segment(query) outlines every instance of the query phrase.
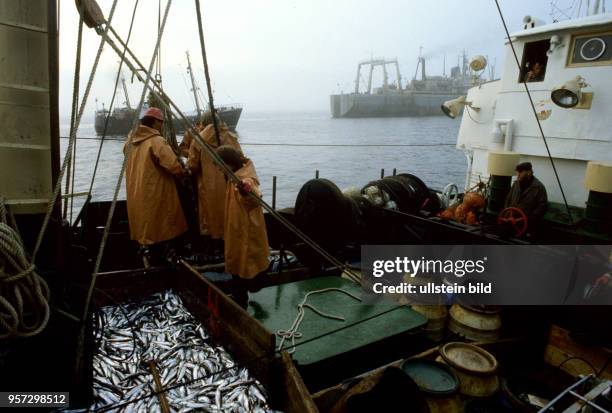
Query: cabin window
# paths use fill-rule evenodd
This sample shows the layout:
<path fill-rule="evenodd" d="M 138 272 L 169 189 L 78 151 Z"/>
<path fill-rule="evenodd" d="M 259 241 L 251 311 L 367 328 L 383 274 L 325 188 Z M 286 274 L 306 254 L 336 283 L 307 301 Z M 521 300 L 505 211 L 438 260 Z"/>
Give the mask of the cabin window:
<path fill-rule="evenodd" d="M 572 38 L 568 66 L 572 67 L 587 66 L 612 65 L 612 32 L 601 33 L 575 36 Z"/>
<path fill-rule="evenodd" d="M 518 80 L 520 82 L 539 82 L 544 80 L 548 58 L 547 52 L 550 47 L 550 39 L 539 41 L 526 43 L 524 47 L 523 60 L 522 60 L 520 76 Z"/>

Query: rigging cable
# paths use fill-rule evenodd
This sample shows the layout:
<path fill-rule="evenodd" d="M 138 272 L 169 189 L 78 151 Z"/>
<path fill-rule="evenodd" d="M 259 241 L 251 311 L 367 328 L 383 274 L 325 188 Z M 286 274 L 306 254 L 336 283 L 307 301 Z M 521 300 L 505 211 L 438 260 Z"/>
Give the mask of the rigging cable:
<path fill-rule="evenodd" d="M 128 158 L 132 148 L 130 140 L 127 141 L 122 168 L 115 188 L 113 200 L 108 213 L 107 220 L 95 263 L 92 278 L 85 302 L 84 308 L 81 320 L 85 325 L 93 292 L 100 267 L 103 254 L 108 237 L 113 216 L 126 167 Z M 133 121 L 132 132 L 137 128 L 139 120 L 138 116 L 143 106 L 145 100 L 146 94 L 156 58 L 159 50 L 162 35 L 164 30 L 172 0 L 168 0 L 158 36 L 152 59 L 149 66 L 139 103 L 136 110 L 136 115 Z"/>
<path fill-rule="evenodd" d="M 159 99 L 164 108 L 172 112 L 173 108 L 176 112 L 176 118 L 181 121 L 186 131 L 190 131 L 194 137 L 194 141 L 209 155 L 215 164 L 221 168 L 221 169 L 231 182 L 236 183 L 241 182 L 235 174 L 224 162 L 212 147 L 202 140 L 201 136 L 196 131 L 193 125 L 176 104 L 164 92 L 159 82 L 151 81 L 152 86 L 148 85 L 150 74 L 130 49 L 126 49 L 138 67 L 137 69 L 128 59 L 126 63 L 135 74 L 141 82 L 146 82 L 138 71 L 144 71 L 147 75 L 147 86 L 150 92 Z M 311 239 L 298 228 L 275 210 L 261 198 L 252 193 L 248 194 L 265 210 L 284 226 L 328 261 L 337 267 L 343 269 L 349 278 L 354 282 L 359 283 L 359 277 L 344 264 L 326 251 Z M 120 50 L 106 32 L 97 32 L 104 38 L 117 54 Z M 110 31 L 122 45 L 126 46 L 114 29 L 110 27 Z M 161 100 L 160 96 L 164 96 L 166 98 Z M 159 94 L 155 89 L 159 89 Z M 106 227 L 106 231 L 110 230 Z"/>
<path fill-rule="evenodd" d="M 237 183 L 240 181 L 231 169 L 226 165 L 213 148 L 203 141 L 200 136 L 195 130 L 192 123 L 189 121 L 180 109 L 163 91 L 161 87 L 157 82 L 153 81 L 149 91 L 159 98 L 160 94 L 167 97 L 167 101 L 163 100 L 161 102 L 163 106 L 169 110 L 174 109 L 178 115 L 177 118 L 182 122 L 185 129 L 190 131 L 194 137 L 194 141 L 204 149 L 215 163 L 219 166 L 232 182 Z M 278 221 L 292 232 L 303 241 L 336 267 L 343 269 L 353 282 L 359 283 L 359 277 L 348 268 L 345 264 L 341 262 L 322 248 L 293 224 L 276 211 L 262 199 L 251 193 L 250 195 L 267 211 Z M 146 70 L 132 51 L 128 47 L 128 52 L 140 69 L 146 72 Z M 100 33 L 117 53 L 119 53 L 119 49 L 109 37 L 106 33 Z M 140 81 L 144 81 L 137 68 L 132 65 L 128 60 L 126 63 L 136 75 Z M 114 29 L 110 27 L 110 31 L 119 40 L 122 45 L 125 45 Z M 155 87 L 159 89 L 159 93 L 155 92 Z"/>
<path fill-rule="evenodd" d="M 109 111 L 106 117 L 102 136 L 96 159 L 88 193 L 85 205 L 90 202 L 94 183 L 96 176 L 101 156 L 102 148 L 105 140 L 111 114 L 114 103 L 121 74 L 122 66 L 125 58 L 126 48 L 129 43 L 132 31 L 139 0 L 136 0 L 135 3 L 132 15 L 128 33 L 126 40 L 126 46 L 123 51 L 119 65 L 114 87 L 114 92 L 110 102 Z"/>
<path fill-rule="evenodd" d="M 76 139 L 76 133 L 82 117 L 93 82 L 99 61 L 103 50 L 104 41 L 102 38 L 95 58 L 89 80 L 87 84 L 76 120 L 75 127 L 71 134 L 63 164 L 60 170 L 52 197 L 49 201 L 49 203 L 32 255 L 32 262 L 35 262 L 36 257 L 42 243 L 52 213 L 55 207 L 55 203 L 59 196 L 62 180 L 65 174 L 68 163 L 71 161 L 72 153 L 72 148 Z M 116 6 L 118 0 L 113 0 L 107 23 L 107 28 L 112 20 Z"/>
<path fill-rule="evenodd" d="M 304 147 L 345 147 L 349 148 L 356 147 L 354 148 L 365 147 L 444 147 L 457 146 L 453 143 L 414 144 L 319 144 L 297 143 L 275 143 L 253 142 L 240 142 L 240 146 L 271 146 Z M 105 140 L 110 141 L 119 141 L 124 142 L 126 138 L 122 137 L 106 137 Z M 92 137 L 79 137 L 78 140 L 99 140 L 102 138 Z M 68 139 L 68 137 L 59 137 L 62 139 Z"/>
<path fill-rule="evenodd" d="M 214 105 L 212 90 L 207 60 L 204 38 L 201 13 L 199 0 L 195 0 L 200 43 L 206 81 L 209 100 L 208 100 L 213 122 L 217 144 L 219 146 L 221 146 L 221 141 L 219 128 L 217 116 Z"/>
<path fill-rule="evenodd" d="M 540 121 L 538 117 L 538 114 L 525 78 L 523 78 L 522 83 L 526 92 L 535 118 L 543 141 L 556 179 L 567 211 L 570 226 L 573 226 L 573 220 L 568 202 L 553 158 Z M 521 69 L 521 65 L 517 54 L 504 17 L 499 4 L 499 0 L 494 0 L 506 34 L 517 66 L 520 73 Z"/>
<path fill-rule="evenodd" d="M 84 353 L 85 333 L 89 310 L 103 254 L 110 230 L 112 220 L 127 163 L 128 158 L 132 148 L 130 140 L 127 141 L 124 153 L 124 159 L 122 168 L 118 178 L 112 202 L 110 206 L 105 227 L 100 244 L 88 290 L 83 308 L 83 312 L 81 316 L 81 326 L 77 341 L 75 367 L 75 372 L 82 371 L 84 360 Z M 143 106 L 156 59 L 159 49 L 163 32 L 167 19 L 172 0 L 168 0 L 153 54 L 146 76 L 142 92 L 133 122 L 132 128 L 132 132 L 138 127 L 138 117 Z M 102 44 L 104 44 L 110 25 L 108 21 L 104 31 L 98 30 L 98 33 L 102 35 Z"/>
<path fill-rule="evenodd" d="M 83 4 L 80 5 L 81 9 L 80 13 L 77 40 L 75 63 L 75 67 L 73 83 L 73 90 L 70 123 L 70 135 L 72 136 L 74 129 L 76 116 L 78 108 L 78 103 L 80 80 L 81 53 L 82 47 L 82 40 L 83 24 L 84 22 L 82 12 Z M 74 185 L 71 193 L 70 188 L 70 181 L 72 162 L 69 162 L 67 168 L 67 175 L 65 187 L 65 194 L 72 194 L 74 191 Z M 63 207 L 63 217 L 65 220 L 67 216 L 68 200 L 67 198 Z M 73 153 L 76 153 L 76 141 L 75 144 Z M 75 170 L 76 168 L 76 162 L 75 164 Z"/>

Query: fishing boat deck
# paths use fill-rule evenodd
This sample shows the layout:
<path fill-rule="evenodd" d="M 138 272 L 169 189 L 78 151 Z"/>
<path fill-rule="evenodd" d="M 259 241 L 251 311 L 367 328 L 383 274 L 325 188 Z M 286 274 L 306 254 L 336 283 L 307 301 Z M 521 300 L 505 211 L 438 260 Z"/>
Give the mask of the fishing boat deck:
<path fill-rule="evenodd" d="M 318 315 L 309 308 L 304 308 L 305 314 L 298 330 L 301 336 L 295 340 L 295 350 L 293 358 L 309 389 L 342 380 L 348 372 L 353 374 L 373 365 L 379 365 L 401 356 L 412 344 L 416 344 L 418 340 L 409 340 L 428 321 L 425 317 L 408 307 L 399 305 L 389 300 L 385 300 L 372 305 L 368 305 L 338 290 L 330 290 L 309 296 L 307 304 L 328 315 L 344 318 L 344 321 Z M 332 288 L 340 289 L 360 298 L 362 292 L 361 288 L 351 281 L 338 277 L 320 277 L 297 282 L 276 285 L 264 289 L 250 296 L 248 312 L 269 331 L 273 333 L 290 329 L 298 313 L 298 306 L 307 294 Z M 283 349 L 290 349 L 293 345 L 290 338 L 283 343 Z M 276 345 L 280 345 L 281 339 L 277 334 Z"/>

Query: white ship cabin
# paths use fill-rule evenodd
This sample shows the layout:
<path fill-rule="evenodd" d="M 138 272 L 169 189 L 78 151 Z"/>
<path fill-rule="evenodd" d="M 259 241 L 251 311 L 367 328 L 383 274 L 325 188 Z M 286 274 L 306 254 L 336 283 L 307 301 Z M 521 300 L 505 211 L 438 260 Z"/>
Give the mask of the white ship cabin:
<path fill-rule="evenodd" d="M 520 64 L 519 68 L 513 54 L 510 42 L 506 41 L 506 56 L 501 79 L 480 84 L 470 89 L 467 96 L 444 104 L 448 108 L 454 105 L 454 116 L 464 106 L 457 147 L 465 152 L 468 159 L 466 190 L 481 180 L 486 183 L 490 175 L 514 174 L 515 162 L 531 161 L 535 176 L 543 182 L 547 189 L 549 202 L 562 203 L 563 199 L 523 82 L 525 80 L 534 102 L 537 113 L 569 205 L 584 208 L 590 190 L 607 193 L 612 193 L 612 14 L 599 14 L 582 18 L 545 25 L 528 16 L 524 20 L 524 30 L 510 35 Z M 480 56 L 475 66 L 480 69 L 484 65 Z"/>

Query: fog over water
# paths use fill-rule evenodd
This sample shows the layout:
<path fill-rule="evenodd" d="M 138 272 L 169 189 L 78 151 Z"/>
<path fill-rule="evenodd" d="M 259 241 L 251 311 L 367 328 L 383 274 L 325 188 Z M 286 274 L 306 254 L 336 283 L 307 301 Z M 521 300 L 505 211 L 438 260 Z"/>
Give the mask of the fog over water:
<path fill-rule="evenodd" d="M 367 58 L 398 58 L 404 85 L 414 76 L 420 47 L 427 58 L 427 70 L 429 75 L 441 75 L 445 67 L 447 75 L 464 49 L 469 57 L 480 54 L 489 57 L 498 77 L 505 57 L 504 44 L 505 34 L 494 0 L 387 0 L 308 0 L 226 0 L 222 1 L 202 0 L 203 21 L 212 85 L 217 103 L 241 102 L 248 112 L 273 111 L 329 111 L 329 94 L 354 89 L 357 63 Z M 196 79 L 202 92 L 206 91 L 194 1 L 174 0 L 171 6 L 161 48 L 161 73 L 166 91 L 186 112 L 196 109 L 187 79 L 185 51 L 190 51 Z M 61 90 L 60 103 L 62 119 L 66 122 L 70 114 L 78 20 L 74 2 L 62 2 L 60 10 L 60 46 Z M 576 1 L 568 0 L 545 1 L 515 0 L 498 0 L 511 33 L 521 29 L 523 16 L 530 14 L 548 22 L 554 18 L 562 20 L 578 12 Z M 158 1 L 140 0 L 129 44 L 144 65 L 148 67 L 157 35 Z M 85 112 L 85 119 L 91 123 L 96 106 L 109 105 L 118 66 L 118 56 L 107 46 L 103 53 Z M 81 75 L 81 94 L 84 89 L 100 40 L 94 29 L 84 28 Z M 135 0 L 120 0 L 111 24 L 126 40 Z M 132 82 L 126 68 L 129 93 L 133 104 L 137 103 L 141 88 L 139 81 Z M 97 0 L 107 17 L 113 0 Z M 374 75 L 374 85 L 383 81 L 379 68 Z M 389 81 L 396 81 L 393 72 Z M 163 10 L 167 0 L 161 0 Z"/>
<path fill-rule="evenodd" d="M 293 206 L 298 191 L 306 181 L 315 177 L 315 171 L 319 170 L 320 176 L 332 180 L 342 189 L 364 186 L 367 182 L 379 178 L 382 168 L 389 176 L 395 167 L 398 173 L 405 172 L 417 175 L 433 188 L 441 189 L 449 182 L 457 183 L 461 187 L 465 180 L 466 160 L 464 154 L 454 147 L 460 122 L 443 117 L 398 118 L 378 119 L 332 119 L 327 112 L 314 112 L 280 113 L 270 112 L 248 113 L 239 122 L 238 131 L 244 152 L 255 162 L 265 200 L 271 203 L 272 193 L 272 177 L 277 175 L 277 207 Z M 112 198 L 123 160 L 123 141 L 108 140 L 103 147 L 100 167 L 93 190 L 93 200 L 108 200 Z M 77 140 L 77 166 L 74 191 L 87 191 L 91 180 L 93 167 L 100 142 L 96 140 Z M 253 145 L 252 144 L 305 144 L 346 145 L 342 146 L 275 146 Z M 94 138 L 93 125 L 85 125 L 80 136 Z M 363 145 L 395 145 L 430 144 L 439 146 L 358 146 Z M 120 197 L 125 198 L 124 183 L 122 183 Z M 68 139 L 62 139 L 62 148 L 66 147 Z"/>
<path fill-rule="evenodd" d="M 399 59 L 403 86 L 414 77 L 420 47 L 427 60 L 428 75 L 448 74 L 464 50 L 469 57 L 479 54 L 487 56 L 495 77 L 499 77 L 505 54 L 505 33 L 494 0 L 417 0 L 409 1 L 343 0 L 333 1 L 261 0 L 256 2 L 244 0 L 202 1 L 204 30 L 215 104 L 242 103 L 244 110 L 238 129 L 245 153 L 255 162 L 266 200 L 271 201 L 273 175 L 278 179 L 277 206 L 291 206 L 301 185 L 320 171 L 320 176 L 331 179 L 341 188 L 359 187 L 380 176 L 380 170 L 412 173 L 422 178 L 430 187 L 440 189 L 450 182 L 464 185 L 466 163 L 464 155 L 454 147 L 460 122 L 441 117 L 370 119 L 332 119 L 329 110 L 329 94 L 354 90 L 357 63 L 365 59 L 384 57 Z M 186 69 L 185 52 L 189 50 L 200 95 L 204 97 L 206 93 L 194 2 L 175 0 L 171 7 L 161 49 L 161 73 L 165 91 L 187 113 L 193 112 L 195 107 Z M 62 2 L 60 13 L 60 113 L 65 137 L 70 114 L 78 21 L 76 10 L 71 2 Z M 549 1 L 500 0 L 500 5 L 511 33 L 522 29 L 522 18 L 528 14 L 545 21 L 564 20 L 577 14 L 576 2 L 569 0 Z M 105 47 L 77 136 L 84 138 L 94 138 L 93 119 L 96 108 L 109 107 L 118 66 L 118 58 L 110 48 Z M 148 67 L 157 34 L 158 1 L 139 1 L 129 45 L 141 61 Z M 122 160 L 122 141 L 114 140 L 104 144 L 101 167 L 93 195 L 98 200 L 111 199 Z M 95 140 L 80 140 L 77 145 L 76 191 L 87 190 L 99 142 Z M 93 29 L 84 28 L 80 91 L 82 97 L 100 39 Z M 127 36 L 135 0 L 118 1 L 112 24 L 123 38 Z M 131 104 L 136 106 L 141 95 L 141 84 L 124 68 Z M 399 146 L 363 147 L 364 144 L 405 145 L 424 144 L 443 145 L 427 147 Z M 265 146 L 248 144 L 278 144 L 282 143 L 338 146 Z M 113 0 L 97 0 L 107 17 Z M 375 72 L 373 82 L 376 87 L 382 81 L 382 74 Z M 119 94 L 117 104 L 122 105 L 126 98 Z M 161 0 L 162 10 L 167 0 Z M 390 81 L 397 82 L 392 73 Z"/>

